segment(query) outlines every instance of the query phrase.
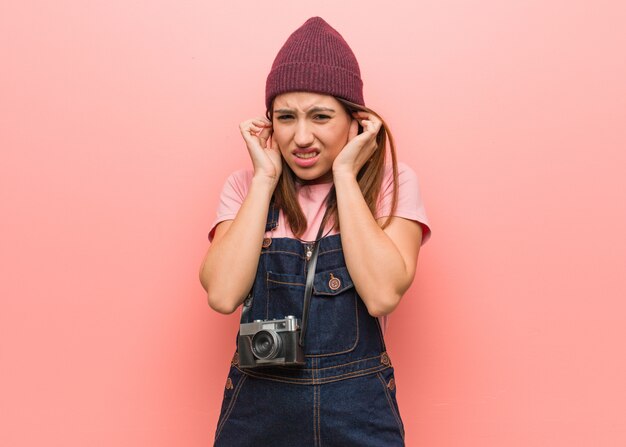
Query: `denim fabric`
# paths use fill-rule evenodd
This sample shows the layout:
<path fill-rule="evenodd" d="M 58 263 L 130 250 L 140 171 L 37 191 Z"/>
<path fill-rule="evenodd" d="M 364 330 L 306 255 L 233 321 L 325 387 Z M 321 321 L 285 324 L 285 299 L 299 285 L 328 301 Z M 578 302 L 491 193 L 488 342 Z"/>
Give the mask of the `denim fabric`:
<path fill-rule="evenodd" d="M 378 319 L 371 316 L 356 291 L 346 267 L 339 234 L 323 238 L 320 243 L 305 345 L 306 364 L 302 366 L 274 366 L 242 370 L 238 366 L 238 352 L 233 355 L 215 436 L 215 446 L 237 447 L 242 446 L 373 446 L 404 446 L 404 430 L 395 395 L 396 391 L 393 368 L 387 353 Z M 281 319 L 290 314 L 301 318 L 307 267 L 306 244 L 293 238 L 265 238 L 253 289 L 253 304 L 247 322 L 259 319 Z M 270 231 L 277 225 L 278 211 L 272 204 L 269 209 L 266 230 Z"/>

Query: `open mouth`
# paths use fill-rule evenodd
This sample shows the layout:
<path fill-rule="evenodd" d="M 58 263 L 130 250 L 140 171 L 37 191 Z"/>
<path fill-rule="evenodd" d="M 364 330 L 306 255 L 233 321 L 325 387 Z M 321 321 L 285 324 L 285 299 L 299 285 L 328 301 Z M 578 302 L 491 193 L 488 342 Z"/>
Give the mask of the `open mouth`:
<path fill-rule="evenodd" d="M 310 152 L 306 152 L 294 153 L 295 157 L 302 159 L 308 159 L 316 157 L 320 153 L 317 151 L 312 151 Z"/>
<path fill-rule="evenodd" d="M 307 168 L 312 166 L 319 160 L 320 151 L 316 149 L 309 149 L 307 150 L 297 150 L 293 151 L 294 161 L 297 165 L 303 168 Z"/>

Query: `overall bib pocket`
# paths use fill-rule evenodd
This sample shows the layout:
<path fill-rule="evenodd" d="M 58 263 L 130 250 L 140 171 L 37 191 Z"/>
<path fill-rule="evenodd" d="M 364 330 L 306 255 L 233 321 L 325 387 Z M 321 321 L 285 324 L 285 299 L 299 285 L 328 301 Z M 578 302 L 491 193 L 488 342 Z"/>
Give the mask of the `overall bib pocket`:
<path fill-rule="evenodd" d="M 266 320 L 283 319 L 289 315 L 293 315 L 301 321 L 303 308 L 303 299 L 306 279 L 305 276 L 297 275 L 276 273 L 269 271 L 266 274 L 267 297 L 264 311 Z"/>
<path fill-rule="evenodd" d="M 312 298 L 305 344 L 306 355 L 332 355 L 352 351 L 358 342 L 358 320 L 357 295 L 346 266 L 335 269 L 321 272 L 315 274 Z M 266 314 L 268 319 L 283 318 L 287 315 L 293 315 L 301 319 L 305 284 L 306 277 L 299 275 L 290 275 L 267 272 L 267 288 L 268 292 Z"/>

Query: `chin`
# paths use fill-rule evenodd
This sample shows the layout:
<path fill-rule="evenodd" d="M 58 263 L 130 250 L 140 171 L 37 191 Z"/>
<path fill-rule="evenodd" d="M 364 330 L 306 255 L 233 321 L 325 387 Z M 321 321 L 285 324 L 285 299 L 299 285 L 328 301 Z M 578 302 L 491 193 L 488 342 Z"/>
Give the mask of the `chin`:
<path fill-rule="evenodd" d="M 332 174 L 330 170 L 322 171 L 316 169 L 314 170 L 308 170 L 297 167 L 292 169 L 294 175 L 299 179 L 303 181 L 311 182 L 316 181 L 324 181 L 322 182 L 332 181 Z"/>

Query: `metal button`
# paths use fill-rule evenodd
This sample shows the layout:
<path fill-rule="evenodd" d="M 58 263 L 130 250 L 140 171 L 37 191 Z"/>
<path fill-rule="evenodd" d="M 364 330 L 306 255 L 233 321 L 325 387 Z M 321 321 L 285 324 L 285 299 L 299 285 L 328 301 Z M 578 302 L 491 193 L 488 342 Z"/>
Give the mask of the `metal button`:
<path fill-rule="evenodd" d="M 309 261 L 312 255 L 313 245 L 309 244 L 305 244 L 305 256 L 307 261 Z"/>
<path fill-rule="evenodd" d="M 233 389 L 233 385 L 232 381 L 230 377 L 228 377 L 226 381 L 225 389 L 229 390 Z"/>
<path fill-rule="evenodd" d="M 381 363 L 382 363 L 387 366 L 391 365 L 390 364 L 390 359 L 387 353 L 386 352 L 381 354 Z"/>
<path fill-rule="evenodd" d="M 395 382 L 394 378 L 391 378 L 388 383 L 387 386 L 392 392 L 395 388 Z"/>
<path fill-rule="evenodd" d="M 251 294 L 247 294 L 249 295 L 244 299 L 244 306 L 249 307 L 250 307 L 252 303 L 253 297 Z"/>
<path fill-rule="evenodd" d="M 339 289 L 341 286 L 341 280 L 338 278 L 334 277 L 334 276 L 331 272 L 330 277 L 330 279 L 328 283 L 329 288 L 334 291 L 335 290 Z"/>
<path fill-rule="evenodd" d="M 263 239 L 262 248 L 267 248 L 271 245 L 272 239 L 268 237 Z"/>

